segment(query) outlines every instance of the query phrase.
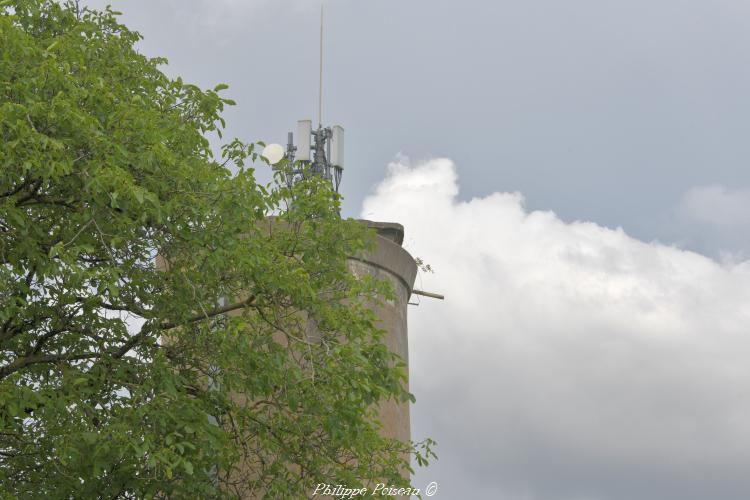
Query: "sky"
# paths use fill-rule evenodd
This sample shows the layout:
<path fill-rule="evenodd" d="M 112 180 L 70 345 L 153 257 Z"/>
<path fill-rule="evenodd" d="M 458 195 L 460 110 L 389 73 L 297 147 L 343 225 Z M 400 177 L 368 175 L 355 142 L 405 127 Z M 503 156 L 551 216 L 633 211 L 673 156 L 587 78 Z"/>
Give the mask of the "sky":
<path fill-rule="evenodd" d="M 415 487 L 438 482 L 438 498 L 495 498 L 503 500 L 662 500 L 745 499 L 750 488 L 745 466 L 750 462 L 750 334 L 746 330 L 750 313 L 750 142 L 745 138 L 750 119 L 750 4 L 739 0 L 559 1 L 326 0 L 323 123 L 346 128 L 346 168 L 343 179 L 344 215 L 403 223 L 406 248 L 436 270 L 418 277 L 418 287 L 446 294 L 445 302 L 423 300 L 409 311 L 411 388 L 418 400 L 412 411 L 412 437 L 430 436 L 438 442 L 439 461 L 415 475 Z M 141 52 L 170 59 L 165 71 L 207 88 L 225 82 L 238 105 L 227 111 L 228 137 L 283 143 L 299 118 L 317 119 L 319 0 L 111 0 L 124 22 L 144 35 Z M 100 7 L 109 2 L 89 0 L 88 5 Z"/>

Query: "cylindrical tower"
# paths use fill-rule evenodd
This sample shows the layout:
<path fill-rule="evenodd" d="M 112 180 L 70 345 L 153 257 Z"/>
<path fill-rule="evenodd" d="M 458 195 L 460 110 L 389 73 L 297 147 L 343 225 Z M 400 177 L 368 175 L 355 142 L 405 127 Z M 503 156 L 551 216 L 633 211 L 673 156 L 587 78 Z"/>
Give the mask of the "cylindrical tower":
<path fill-rule="evenodd" d="M 349 259 L 349 269 L 356 275 L 370 275 L 376 278 L 390 282 L 394 292 L 394 299 L 371 305 L 373 310 L 379 319 L 379 327 L 386 331 L 384 342 L 390 350 L 401 357 L 408 367 L 408 348 L 407 305 L 412 292 L 417 270 L 417 265 L 413 257 L 401 246 L 405 231 L 401 224 L 385 222 L 361 221 L 377 231 L 374 248 L 368 252 Z M 382 404 L 380 416 L 385 436 L 405 441 L 410 440 L 409 402 L 386 401 Z"/>

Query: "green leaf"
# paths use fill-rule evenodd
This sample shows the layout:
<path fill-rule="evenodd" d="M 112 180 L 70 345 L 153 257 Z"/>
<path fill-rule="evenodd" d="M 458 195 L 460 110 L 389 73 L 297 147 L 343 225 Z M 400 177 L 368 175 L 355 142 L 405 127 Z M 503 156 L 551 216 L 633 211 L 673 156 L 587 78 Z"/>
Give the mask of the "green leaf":
<path fill-rule="evenodd" d="M 92 432 L 85 432 L 81 434 L 81 438 L 84 442 L 85 443 L 89 445 L 93 445 L 97 440 L 98 439 L 98 435 L 96 433 Z"/>

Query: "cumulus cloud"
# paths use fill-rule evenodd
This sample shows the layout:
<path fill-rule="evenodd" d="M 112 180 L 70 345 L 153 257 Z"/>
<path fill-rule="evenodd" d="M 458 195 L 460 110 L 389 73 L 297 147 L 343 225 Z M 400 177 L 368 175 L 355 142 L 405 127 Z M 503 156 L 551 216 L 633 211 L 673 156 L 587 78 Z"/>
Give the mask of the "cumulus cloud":
<path fill-rule="evenodd" d="M 402 156 L 390 164 L 387 177 L 364 202 L 362 212 L 370 219 L 401 222 L 406 228 L 406 248 L 433 266 L 435 273 L 421 276 L 420 287 L 446 294 L 446 302 L 425 300 L 409 311 L 411 388 L 418 398 L 412 414 L 413 437 L 431 436 L 438 441 L 440 460 L 416 477 L 416 484 L 437 480 L 441 498 L 494 498 L 510 500 L 663 500 L 746 499 L 750 484 L 746 469 L 750 458 L 750 262 L 722 264 L 698 254 L 629 237 L 622 229 L 611 229 L 587 222 L 564 223 L 553 212 L 527 211 L 521 193 L 499 193 L 460 202 L 456 167 L 449 159 L 435 159 L 412 166 Z"/>

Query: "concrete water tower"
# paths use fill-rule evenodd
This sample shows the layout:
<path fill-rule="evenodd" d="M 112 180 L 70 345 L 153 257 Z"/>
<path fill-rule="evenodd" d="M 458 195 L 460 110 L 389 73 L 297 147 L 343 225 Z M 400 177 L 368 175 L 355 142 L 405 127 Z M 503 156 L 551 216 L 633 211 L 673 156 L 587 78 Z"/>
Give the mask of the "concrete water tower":
<path fill-rule="evenodd" d="M 354 275 L 367 275 L 389 282 L 394 292 L 393 299 L 370 306 L 379 319 L 379 327 L 385 331 L 384 342 L 388 348 L 406 363 L 408 374 L 408 342 L 407 309 L 412 293 L 425 293 L 413 288 L 418 268 L 414 258 L 402 247 L 404 227 L 396 222 L 381 222 L 362 220 L 364 224 L 376 232 L 373 250 L 349 257 L 348 268 Z M 278 164 L 282 159 L 286 160 L 281 171 L 283 180 L 291 187 L 308 175 L 318 176 L 330 182 L 331 191 L 338 192 L 344 168 L 344 130 L 342 126 L 325 127 L 318 125 L 317 129 L 312 129 L 312 120 L 299 120 L 296 135 L 289 131 L 286 148 L 276 144 L 267 145 L 262 154 L 272 165 Z M 410 441 L 409 402 L 386 401 L 380 405 L 380 417 L 383 435 L 403 441 Z"/>

